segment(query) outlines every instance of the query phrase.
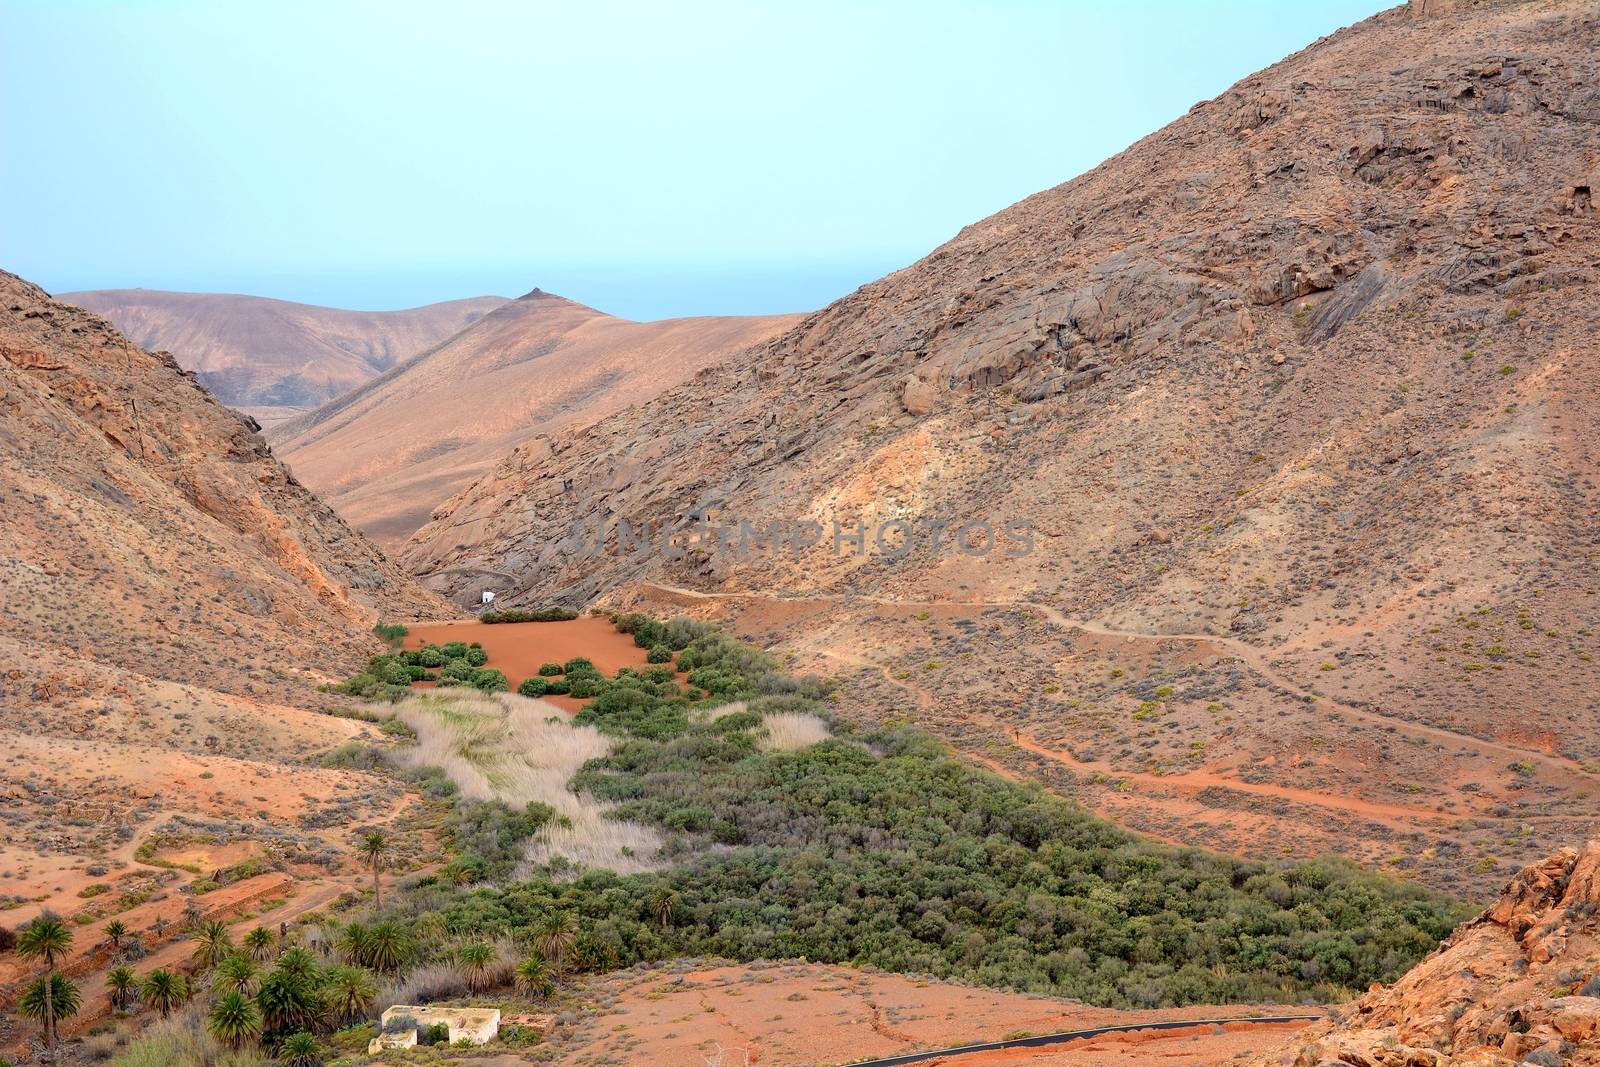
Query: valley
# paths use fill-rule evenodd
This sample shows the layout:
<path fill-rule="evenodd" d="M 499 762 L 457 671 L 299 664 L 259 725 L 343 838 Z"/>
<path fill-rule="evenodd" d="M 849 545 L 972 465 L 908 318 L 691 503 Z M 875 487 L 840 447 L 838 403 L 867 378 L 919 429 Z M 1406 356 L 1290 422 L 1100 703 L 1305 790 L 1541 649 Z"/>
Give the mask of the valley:
<path fill-rule="evenodd" d="M 361 1064 L 792 1065 L 895 1063 L 1328 1067 L 1600 1067 L 1600 576 L 1600 346 L 1600 16 L 1591 0 L 1412 0 L 1329 34 L 1231 86 L 1086 172 L 968 225 L 920 258 L 813 311 L 627 320 L 542 289 L 372 313 L 227 294 L 128 289 L 50 293 L 0 270 L 0 1042 L 0 1067 L 356 1067 Z M 466 145 L 450 166 L 513 174 L 506 230 L 547 207 L 519 186 L 583 161 L 554 151 L 516 172 L 510 139 Z M 801 207 L 800 168 L 766 176 Z M 517 263 L 559 263 L 541 243 Z"/>

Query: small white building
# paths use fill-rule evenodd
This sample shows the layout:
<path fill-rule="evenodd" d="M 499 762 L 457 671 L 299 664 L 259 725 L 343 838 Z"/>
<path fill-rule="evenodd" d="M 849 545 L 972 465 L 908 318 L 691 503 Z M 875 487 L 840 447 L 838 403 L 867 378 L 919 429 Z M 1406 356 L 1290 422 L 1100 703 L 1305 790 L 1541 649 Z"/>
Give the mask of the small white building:
<path fill-rule="evenodd" d="M 486 1044 L 498 1035 L 501 1014 L 498 1009 L 442 1006 L 418 1006 L 396 1005 L 383 1011 L 380 1025 L 385 1028 L 394 1018 L 410 1018 L 416 1021 L 417 1027 L 393 1033 L 382 1032 L 369 1043 L 368 1055 L 376 1054 L 386 1049 L 414 1047 L 417 1043 L 417 1029 L 444 1023 L 448 1028 L 448 1041 L 452 1044 L 462 1040 L 478 1045 Z"/>

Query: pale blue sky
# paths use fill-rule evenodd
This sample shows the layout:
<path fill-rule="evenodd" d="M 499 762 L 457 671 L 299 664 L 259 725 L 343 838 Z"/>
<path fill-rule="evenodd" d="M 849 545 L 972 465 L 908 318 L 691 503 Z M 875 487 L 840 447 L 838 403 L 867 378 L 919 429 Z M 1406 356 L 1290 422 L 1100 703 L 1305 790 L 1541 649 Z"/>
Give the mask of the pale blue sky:
<path fill-rule="evenodd" d="M 812 309 L 922 255 L 968 223 L 1082 172 L 1242 77 L 1377 9 L 1372 2 L 1021 3 L 1016 0 L 756 3 L 321 2 L 0 0 L 0 264 L 52 290 L 127 287 L 246 292 L 336 306 L 391 308 L 490 292 L 515 295 L 538 286 L 632 318 Z"/>

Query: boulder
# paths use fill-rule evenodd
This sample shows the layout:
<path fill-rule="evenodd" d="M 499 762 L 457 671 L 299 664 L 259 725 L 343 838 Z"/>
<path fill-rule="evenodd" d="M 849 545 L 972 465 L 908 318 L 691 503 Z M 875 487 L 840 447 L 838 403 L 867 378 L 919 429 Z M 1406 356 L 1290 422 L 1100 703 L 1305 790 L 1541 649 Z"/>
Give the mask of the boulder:
<path fill-rule="evenodd" d="M 912 375 L 906 379 L 901 388 L 901 404 L 906 412 L 915 416 L 924 416 L 932 411 L 940 392 L 936 383 L 917 375 Z"/>

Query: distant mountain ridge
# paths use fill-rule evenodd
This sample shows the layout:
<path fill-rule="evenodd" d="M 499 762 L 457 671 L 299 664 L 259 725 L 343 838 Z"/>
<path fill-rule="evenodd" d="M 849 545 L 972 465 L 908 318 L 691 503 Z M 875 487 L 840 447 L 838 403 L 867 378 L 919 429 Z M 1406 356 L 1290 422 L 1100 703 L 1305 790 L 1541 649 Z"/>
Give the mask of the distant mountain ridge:
<path fill-rule="evenodd" d="M 800 316 L 704 317 L 634 323 L 537 288 L 497 307 L 471 326 L 318 409 L 270 427 L 267 437 L 296 474 L 352 522 L 383 544 L 398 544 L 429 519 L 434 509 L 489 469 L 515 447 L 564 428 L 578 428 L 654 395 L 793 325 Z"/>
<path fill-rule="evenodd" d="M 442 302 L 404 310 L 371 312 L 314 306 L 249 295 L 122 289 L 62 293 L 57 298 L 106 317 L 137 345 L 153 351 L 169 351 L 222 401 L 268 425 L 331 400 L 466 327 L 506 301 L 504 297 L 490 296 Z"/>

